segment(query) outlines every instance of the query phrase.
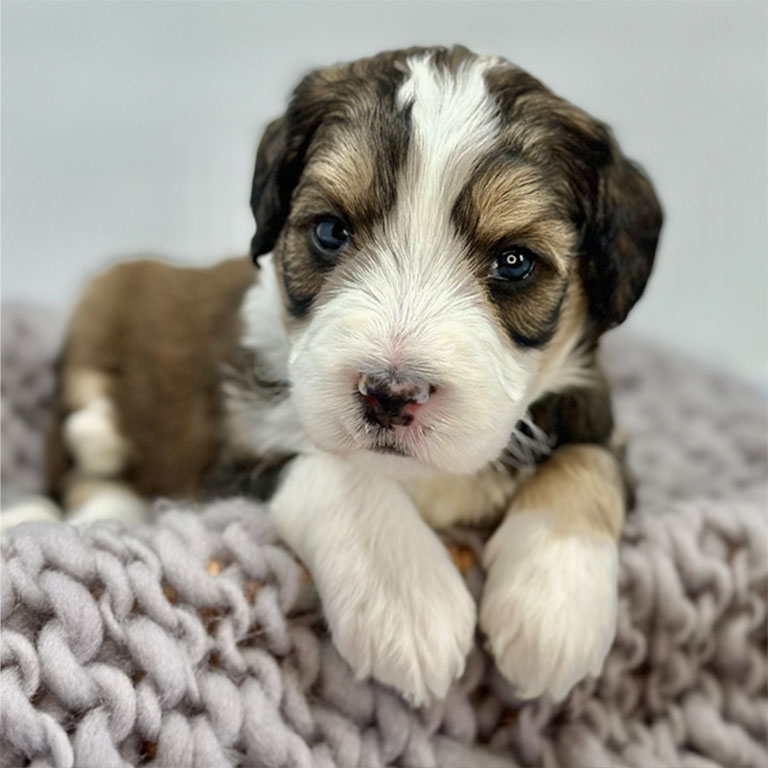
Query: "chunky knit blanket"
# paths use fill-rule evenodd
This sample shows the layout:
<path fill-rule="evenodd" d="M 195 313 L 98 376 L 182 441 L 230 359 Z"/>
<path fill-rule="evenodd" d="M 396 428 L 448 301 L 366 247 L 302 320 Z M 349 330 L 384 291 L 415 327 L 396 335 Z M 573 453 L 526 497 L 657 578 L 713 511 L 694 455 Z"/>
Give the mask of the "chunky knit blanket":
<path fill-rule="evenodd" d="M 356 681 L 332 647 L 309 576 L 274 536 L 265 507 L 245 499 L 222 501 L 200 508 L 160 502 L 153 523 L 132 529 L 106 522 L 80 528 L 59 523 L 22 524 L 5 531 L 2 542 L 0 765 L 96 768 L 117 766 L 305 768 L 324 767 L 501 768 L 505 766 L 730 768 L 768 766 L 768 722 L 766 592 L 768 586 L 766 401 L 748 388 L 670 353 L 618 334 L 607 342 L 604 356 L 614 388 L 619 422 L 632 437 L 627 455 L 637 480 L 638 504 L 627 525 L 621 553 L 621 596 L 617 638 L 599 680 L 582 682 L 563 704 L 517 701 L 478 643 L 445 702 L 414 712 L 393 691 L 369 681 Z M 57 327 L 31 311 L 6 312 L 3 325 L 2 480 L 7 504 L 40 489 L 43 430 Z M 445 538 L 475 595 L 483 584 L 477 561 L 483 533 L 456 529 Z"/>

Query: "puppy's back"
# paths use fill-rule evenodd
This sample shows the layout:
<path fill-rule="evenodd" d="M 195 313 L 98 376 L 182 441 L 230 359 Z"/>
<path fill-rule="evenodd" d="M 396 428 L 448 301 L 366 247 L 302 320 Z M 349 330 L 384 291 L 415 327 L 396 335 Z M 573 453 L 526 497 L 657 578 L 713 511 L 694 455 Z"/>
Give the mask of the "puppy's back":
<path fill-rule="evenodd" d="M 71 317 L 60 361 L 54 420 L 49 440 L 48 463 L 50 491 L 71 505 L 78 486 L 102 480 L 123 480 L 141 495 L 195 496 L 215 460 L 221 441 L 219 381 L 220 368 L 236 347 L 240 329 L 239 310 L 243 295 L 254 279 L 254 269 L 247 258 L 229 260 L 209 268 L 183 268 L 150 259 L 119 264 L 96 276 L 87 286 Z"/>

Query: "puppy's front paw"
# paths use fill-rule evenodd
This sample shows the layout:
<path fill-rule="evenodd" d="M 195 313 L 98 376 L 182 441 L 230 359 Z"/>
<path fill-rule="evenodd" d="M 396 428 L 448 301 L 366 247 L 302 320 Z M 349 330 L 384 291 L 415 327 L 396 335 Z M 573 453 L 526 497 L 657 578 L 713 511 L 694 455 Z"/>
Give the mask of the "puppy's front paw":
<path fill-rule="evenodd" d="M 510 515 L 487 544 L 484 563 L 488 573 L 480 610 L 480 625 L 487 636 L 499 670 L 516 686 L 521 697 L 532 698 L 546 693 L 556 700 L 564 698 L 575 684 L 588 675 L 599 675 L 615 634 L 617 594 L 617 546 L 609 536 L 571 534 L 556 529 L 555 521 L 545 515 L 531 512 Z"/>
<path fill-rule="evenodd" d="M 462 674 L 473 639 L 476 617 L 475 604 L 464 583 L 441 544 L 436 540 L 422 543 L 421 551 L 392 565 L 398 567 L 377 573 L 360 572 L 333 590 L 326 590 L 322 598 L 335 645 L 360 679 L 369 676 L 396 689 L 414 706 L 426 705 L 434 698 L 443 698 L 453 680 Z"/>

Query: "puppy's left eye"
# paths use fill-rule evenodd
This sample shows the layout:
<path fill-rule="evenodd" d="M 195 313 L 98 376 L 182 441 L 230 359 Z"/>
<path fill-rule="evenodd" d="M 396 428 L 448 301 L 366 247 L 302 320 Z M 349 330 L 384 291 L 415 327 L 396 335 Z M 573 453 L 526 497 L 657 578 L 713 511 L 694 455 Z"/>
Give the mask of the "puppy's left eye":
<path fill-rule="evenodd" d="M 317 249 L 326 254 L 332 255 L 341 250 L 348 242 L 350 238 L 349 230 L 342 220 L 336 217 L 330 216 L 324 216 L 315 223 L 312 232 L 312 240 Z"/>
<path fill-rule="evenodd" d="M 529 277 L 534 269 L 535 261 L 535 254 L 530 250 L 522 246 L 514 246 L 503 251 L 497 256 L 493 271 L 493 277 L 500 279 L 516 282 L 523 280 Z"/>

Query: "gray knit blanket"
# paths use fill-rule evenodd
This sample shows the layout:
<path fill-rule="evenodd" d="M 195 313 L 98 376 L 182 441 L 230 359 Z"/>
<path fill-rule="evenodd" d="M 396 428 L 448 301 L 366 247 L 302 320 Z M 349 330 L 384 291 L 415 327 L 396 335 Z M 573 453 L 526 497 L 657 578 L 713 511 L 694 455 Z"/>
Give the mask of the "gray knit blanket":
<path fill-rule="evenodd" d="M 617 637 L 600 679 L 581 683 L 563 704 L 517 701 L 478 642 L 445 702 L 415 712 L 391 690 L 369 681 L 356 681 L 331 644 L 310 578 L 274 535 L 265 506 L 240 498 L 196 508 L 159 501 L 153 523 L 128 529 L 113 522 L 75 528 L 62 523 L 23 524 L 4 532 L 2 543 L 0 765 L 110 768 L 119 766 L 299 768 L 320 767 L 500 768 L 504 766 L 685 768 L 768 766 L 768 722 L 766 592 L 768 586 L 766 400 L 748 387 L 668 352 L 618 334 L 605 343 L 604 358 L 614 388 L 619 423 L 632 436 L 627 456 L 637 480 L 637 508 L 628 521 L 621 550 L 620 603 Z M 2 480 L 5 505 L 40 490 L 42 442 L 58 323 L 17 307 L 3 314 Z M 479 531 L 454 530 L 445 538 L 476 596 L 483 583 L 477 560 L 483 537 Z"/>

